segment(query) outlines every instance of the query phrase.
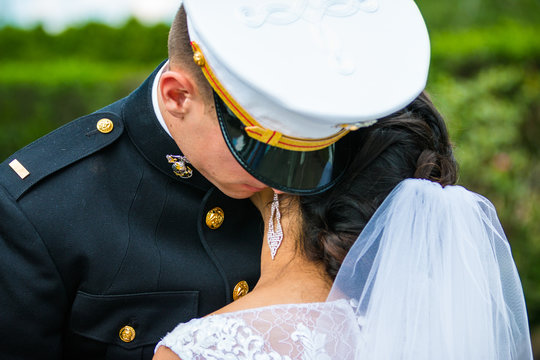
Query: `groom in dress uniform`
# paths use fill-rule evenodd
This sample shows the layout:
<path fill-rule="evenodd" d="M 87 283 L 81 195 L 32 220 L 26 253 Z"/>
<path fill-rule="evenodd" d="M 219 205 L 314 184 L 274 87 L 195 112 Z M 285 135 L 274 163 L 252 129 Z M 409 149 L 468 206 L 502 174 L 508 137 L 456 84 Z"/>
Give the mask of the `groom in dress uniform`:
<path fill-rule="evenodd" d="M 184 0 L 169 35 L 169 57 L 132 94 L 102 109 L 71 122 L 18 151 L 0 164 L 0 355 L 1 359 L 151 359 L 155 344 L 178 323 L 208 314 L 245 294 L 258 280 L 263 223 L 248 197 L 265 188 L 302 195 L 314 194 L 330 189 L 345 171 L 357 141 L 353 131 L 408 104 L 424 89 L 429 61 L 429 48 L 422 18 L 403 23 L 398 19 L 408 19 L 398 1 L 383 0 L 393 5 L 378 9 L 378 1 L 353 2 L 335 7 L 310 1 L 304 8 L 294 5 L 274 8 L 261 1 Z M 398 32 L 389 32 L 388 23 L 401 23 Z M 350 48 L 337 46 L 333 41 L 355 45 Z M 335 21 L 346 22 L 342 28 Z"/>
<path fill-rule="evenodd" d="M 164 62 L 129 96 L 89 115 L 84 116 L 45 136 L 12 155 L 0 165 L 0 359 L 151 359 L 156 342 L 179 322 L 205 315 L 227 304 L 253 287 L 258 279 L 262 226 L 259 213 L 247 197 L 267 186 L 251 176 L 236 162 L 224 143 L 211 100 L 198 87 L 189 65 L 181 66 L 175 58 L 177 50 L 172 49 L 171 64 Z M 181 155 L 188 155 L 190 163 L 182 160 Z"/>

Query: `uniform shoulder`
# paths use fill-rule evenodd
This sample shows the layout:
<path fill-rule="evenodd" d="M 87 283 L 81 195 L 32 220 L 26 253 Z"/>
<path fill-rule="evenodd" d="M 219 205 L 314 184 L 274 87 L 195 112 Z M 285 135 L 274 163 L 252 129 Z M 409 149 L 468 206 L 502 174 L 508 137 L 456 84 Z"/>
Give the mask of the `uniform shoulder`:
<path fill-rule="evenodd" d="M 0 164 L 0 182 L 16 200 L 33 186 L 46 177 L 73 163 L 94 153 L 117 140 L 123 132 L 124 127 L 121 117 L 115 112 L 110 112 L 107 107 L 103 111 L 99 111 L 75 120 L 42 137 L 13 154 Z"/>

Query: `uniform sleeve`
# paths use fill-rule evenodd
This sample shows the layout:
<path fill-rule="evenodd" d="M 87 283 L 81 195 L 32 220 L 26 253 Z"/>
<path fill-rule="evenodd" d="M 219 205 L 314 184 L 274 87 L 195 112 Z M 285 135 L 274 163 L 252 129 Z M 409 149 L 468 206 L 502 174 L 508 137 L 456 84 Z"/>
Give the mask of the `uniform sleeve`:
<path fill-rule="evenodd" d="M 65 287 L 44 243 L 26 216 L 19 208 L 8 193 L 0 185 L 0 352 L 2 359 L 61 359 L 62 326 L 66 321 L 65 317 L 67 304 Z"/>

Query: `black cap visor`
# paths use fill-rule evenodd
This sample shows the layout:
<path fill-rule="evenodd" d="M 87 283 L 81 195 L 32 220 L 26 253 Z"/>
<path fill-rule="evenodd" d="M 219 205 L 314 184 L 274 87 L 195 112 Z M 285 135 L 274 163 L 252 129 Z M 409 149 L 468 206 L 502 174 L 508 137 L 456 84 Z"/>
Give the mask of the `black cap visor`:
<path fill-rule="evenodd" d="M 349 162 L 350 154 L 350 145 L 347 136 L 335 143 L 323 149 L 314 151 L 292 151 L 268 145 L 252 138 L 244 130 L 245 126 L 214 91 L 214 97 L 217 115 L 225 141 L 231 152 L 244 169 L 258 180 L 271 187 L 288 193 L 304 195 L 320 193 L 326 190 L 336 183 L 344 172 Z"/>

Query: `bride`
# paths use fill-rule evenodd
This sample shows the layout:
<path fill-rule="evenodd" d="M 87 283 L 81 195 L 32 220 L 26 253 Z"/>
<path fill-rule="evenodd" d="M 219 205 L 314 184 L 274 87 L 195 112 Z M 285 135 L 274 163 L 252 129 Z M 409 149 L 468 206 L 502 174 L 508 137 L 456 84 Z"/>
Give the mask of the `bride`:
<path fill-rule="evenodd" d="M 263 191 L 252 198 L 266 222 L 261 258 L 261 278 L 252 292 L 208 316 L 179 325 L 157 345 L 155 359 L 442 359 L 532 359 L 525 305 L 521 286 L 508 244 L 493 207 L 487 199 L 454 184 L 457 178 L 457 169 L 444 122 L 425 94 L 421 95 L 404 109 L 350 135 L 359 146 L 350 169 L 335 187 L 321 194 L 301 197 Z"/>

